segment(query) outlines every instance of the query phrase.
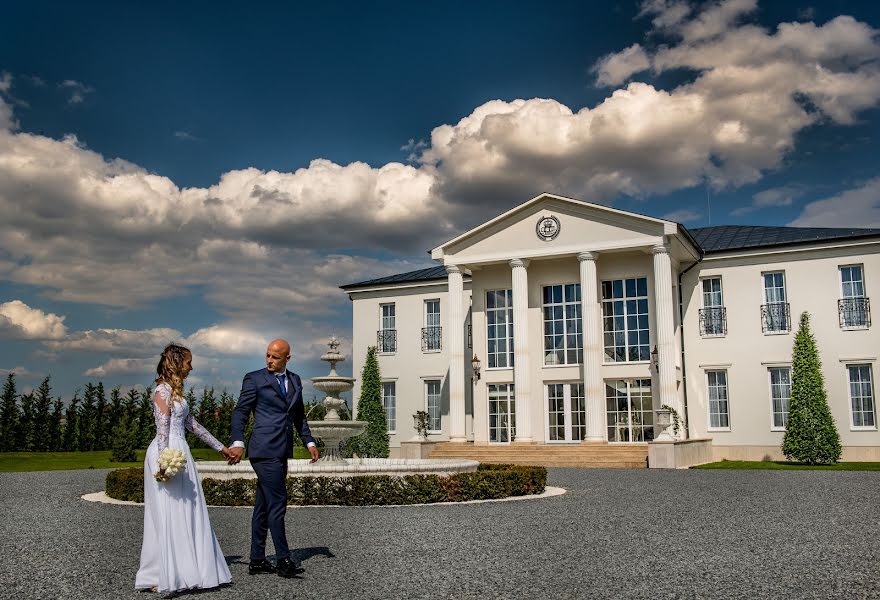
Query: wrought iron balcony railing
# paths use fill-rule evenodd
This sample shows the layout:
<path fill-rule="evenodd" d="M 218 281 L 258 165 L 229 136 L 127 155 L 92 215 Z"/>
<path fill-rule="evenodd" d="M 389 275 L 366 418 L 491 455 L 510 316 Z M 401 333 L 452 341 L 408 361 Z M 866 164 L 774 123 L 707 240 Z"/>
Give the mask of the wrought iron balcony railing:
<path fill-rule="evenodd" d="M 788 303 L 770 303 L 761 306 L 762 331 L 766 333 L 769 332 L 786 332 L 791 330 L 791 317 Z"/>
<path fill-rule="evenodd" d="M 727 330 L 726 307 L 714 307 L 704 308 L 699 310 L 699 320 L 700 336 L 726 335 Z"/>
<path fill-rule="evenodd" d="M 422 328 L 421 338 L 422 342 L 422 351 L 437 351 L 441 350 L 442 327 L 437 326 L 435 327 L 428 327 Z"/>
<path fill-rule="evenodd" d="M 855 298 L 847 298 L 838 300 L 839 320 L 841 328 L 867 328 L 871 326 L 870 305 L 868 297 L 857 297 Z"/>
<path fill-rule="evenodd" d="M 397 333 L 396 329 L 389 329 L 387 330 L 381 330 L 377 331 L 377 341 L 378 351 L 381 353 L 392 353 L 396 352 L 397 342 Z"/>

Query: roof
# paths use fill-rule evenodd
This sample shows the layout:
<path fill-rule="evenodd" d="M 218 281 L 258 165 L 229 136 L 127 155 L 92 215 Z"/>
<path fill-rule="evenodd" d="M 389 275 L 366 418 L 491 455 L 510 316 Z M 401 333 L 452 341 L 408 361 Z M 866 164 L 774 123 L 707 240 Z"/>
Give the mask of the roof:
<path fill-rule="evenodd" d="M 880 229 L 779 227 L 769 226 L 714 226 L 689 229 L 690 233 L 706 254 L 728 251 L 767 247 L 851 239 L 880 236 Z"/>
<path fill-rule="evenodd" d="M 412 283 L 426 282 L 438 280 L 447 280 L 447 272 L 445 266 L 436 266 L 394 275 L 348 284 L 339 287 L 344 290 L 349 290 L 355 288 Z"/>

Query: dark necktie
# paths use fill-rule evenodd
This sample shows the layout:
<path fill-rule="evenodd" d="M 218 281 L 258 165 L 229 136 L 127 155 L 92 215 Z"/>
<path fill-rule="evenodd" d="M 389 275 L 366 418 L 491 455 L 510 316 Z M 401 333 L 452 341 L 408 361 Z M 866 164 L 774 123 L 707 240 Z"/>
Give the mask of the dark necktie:
<path fill-rule="evenodd" d="M 282 395 L 286 397 L 286 388 L 285 381 L 286 377 L 283 375 L 276 375 L 276 378 L 278 382 L 281 389 Z"/>

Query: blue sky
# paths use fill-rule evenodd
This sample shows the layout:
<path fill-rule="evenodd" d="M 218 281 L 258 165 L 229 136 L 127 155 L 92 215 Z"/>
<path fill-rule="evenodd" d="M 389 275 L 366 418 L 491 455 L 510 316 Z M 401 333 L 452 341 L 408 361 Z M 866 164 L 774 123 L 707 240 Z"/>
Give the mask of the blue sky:
<path fill-rule="evenodd" d="M 0 372 L 15 371 L 24 389 L 51 373 L 57 392 L 66 398 L 88 380 L 127 387 L 149 384 L 160 348 L 171 339 L 191 344 L 196 354 L 192 383 L 236 390 L 244 372 L 260 367 L 264 343 L 276 335 L 292 339 L 295 369 L 306 378 L 326 373 L 318 358 L 330 333 L 350 349 L 351 307 L 338 285 L 429 265 L 425 250 L 545 190 L 699 226 L 710 224 L 879 226 L 880 9 L 872 2 L 648 2 L 313 3 L 19 3 L 6 7 L 0 27 L 0 309 Z"/>

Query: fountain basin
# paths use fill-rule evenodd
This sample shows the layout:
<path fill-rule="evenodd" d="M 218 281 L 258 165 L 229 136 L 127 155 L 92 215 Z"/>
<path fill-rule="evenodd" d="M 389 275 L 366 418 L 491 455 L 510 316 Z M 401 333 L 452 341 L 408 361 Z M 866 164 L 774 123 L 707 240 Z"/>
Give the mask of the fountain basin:
<path fill-rule="evenodd" d="M 477 471 L 479 461 L 454 459 L 416 459 L 354 458 L 342 463 L 312 463 L 307 459 L 288 459 L 288 477 L 347 477 L 369 475 L 385 475 L 402 476 L 420 474 L 448 475 L 456 473 Z M 223 461 L 197 461 L 200 480 L 210 478 L 222 480 L 243 478 L 250 479 L 257 477 L 247 459 L 236 465 L 229 465 Z"/>

